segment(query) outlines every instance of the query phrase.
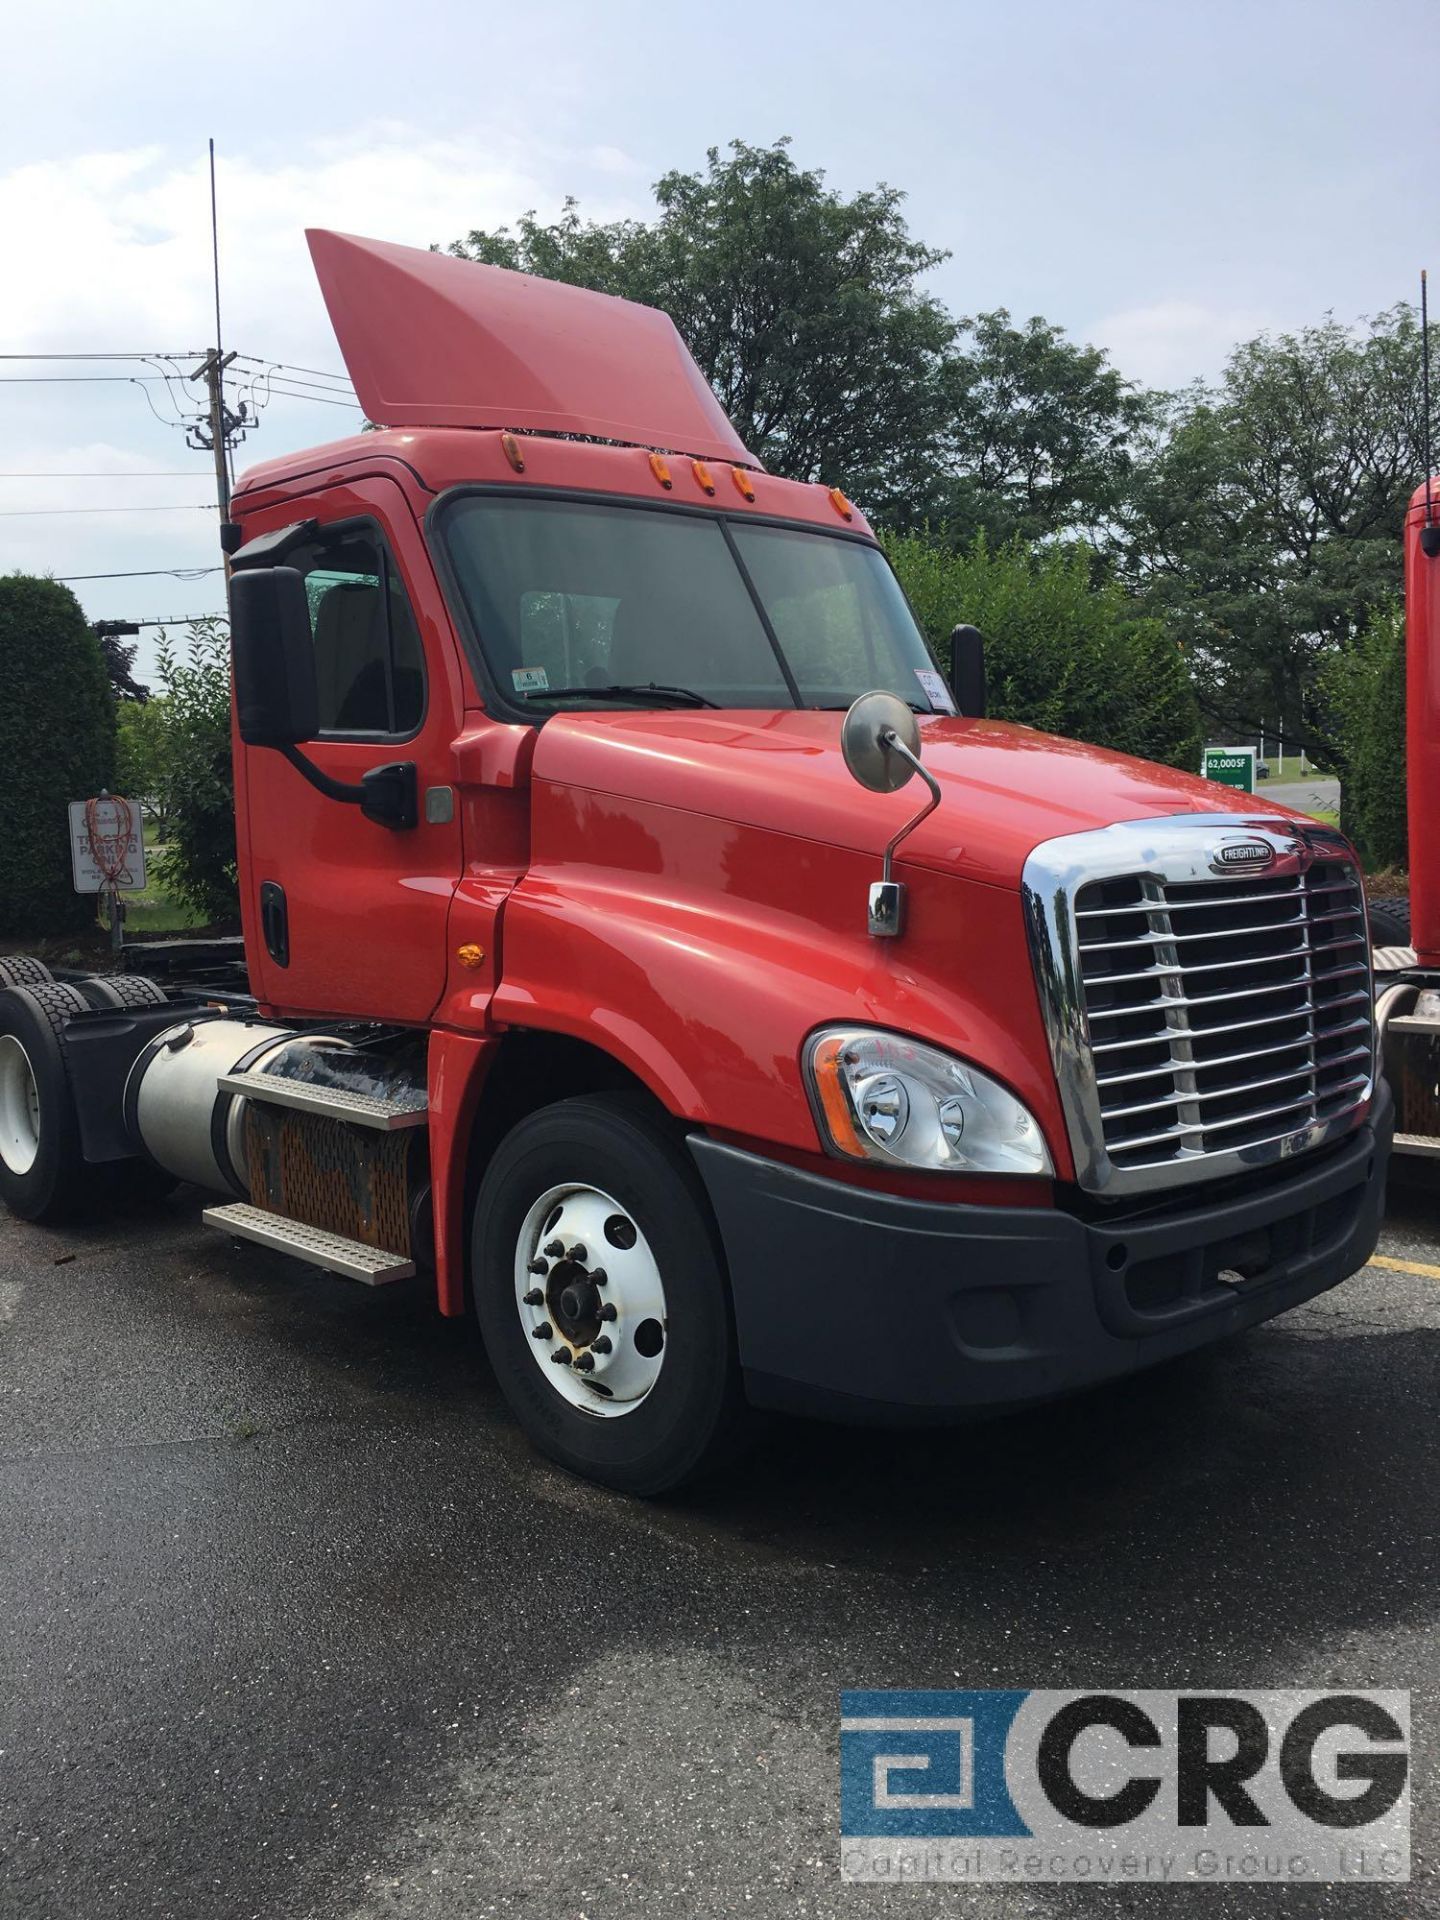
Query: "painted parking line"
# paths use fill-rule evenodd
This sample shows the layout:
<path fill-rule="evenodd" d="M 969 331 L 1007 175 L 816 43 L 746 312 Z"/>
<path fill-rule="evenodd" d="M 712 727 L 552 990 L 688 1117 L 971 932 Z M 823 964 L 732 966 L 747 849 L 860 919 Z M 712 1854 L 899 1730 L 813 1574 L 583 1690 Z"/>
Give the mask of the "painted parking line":
<path fill-rule="evenodd" d="M 1367 1262 L 1367 1266 L 1409 1274 L 1436 1280 L 1440 1280 L 1440 1265 L 1418 1262 L 1378 1255 Z"/>

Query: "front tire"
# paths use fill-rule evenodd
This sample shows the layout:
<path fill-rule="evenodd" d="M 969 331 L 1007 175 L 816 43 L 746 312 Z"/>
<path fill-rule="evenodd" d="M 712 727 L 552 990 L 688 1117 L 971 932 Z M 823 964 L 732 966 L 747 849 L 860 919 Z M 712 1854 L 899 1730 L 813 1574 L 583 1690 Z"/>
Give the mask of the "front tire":
<path fill-rule="evenodd" d="M 664 1494 L 714 1468 L 735 1438 L 743 1415 L 729 1299 L 716 1233 L 700 1184 L 682 1145 L 644 1097 L 613 1093 L 565 1100 L 525 1118 L 501 1141 L 482 1180 L 474 1217 L 472 1259 L 476 1316 L 501 1390 L 531 1442 L 573 1472 L 634 1495 Z"/>

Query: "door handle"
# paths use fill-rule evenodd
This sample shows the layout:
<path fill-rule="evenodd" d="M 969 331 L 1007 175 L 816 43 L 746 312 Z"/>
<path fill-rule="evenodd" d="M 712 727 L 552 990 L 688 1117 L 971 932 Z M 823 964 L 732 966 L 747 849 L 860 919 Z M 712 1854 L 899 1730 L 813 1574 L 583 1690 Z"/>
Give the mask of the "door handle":
<path fill-rule="evenodd" d="M 289 963 L 288 912 L 285 892 L 281 885 L 272 881 L 264 881 L 260 889 L 260 908 L 263 935 L 267 951 L 278 967 L 287 968 Z"/>

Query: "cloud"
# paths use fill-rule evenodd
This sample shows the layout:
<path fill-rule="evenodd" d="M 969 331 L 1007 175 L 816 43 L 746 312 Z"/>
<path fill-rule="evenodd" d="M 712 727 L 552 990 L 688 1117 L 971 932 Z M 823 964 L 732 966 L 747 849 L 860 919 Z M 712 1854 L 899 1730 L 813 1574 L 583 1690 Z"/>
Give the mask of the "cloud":
<path fill-rule="evenodd" d="M 557 214 L 567 192 L 582 196 L 585 214 L 602 219 L 643 214 L 651 204 L 643 173 L 619 147 L 565 146 L 512 135 L 491 115 L 481 138 L 438 136 L 386 119 L 269 157 L 263 151 L 222 152 L 218 174 L 224 331 L 226 348 L 301 367 L 340 370 L 341 364 L 303 238 L 306 226 L 328 226 L 422 246 L 509 221 L 526 209 Z M 6 353 L 194 352 L 214 338 L 207 161 L 148 143 L 21 165 L 0 175 L 0 254 L 7 268 L 1 347 Z M 209 564 L 217 558 L 214 518 L 180 503 L 214 501 L 209 456 L 187 448 L 163 383 L 54 383 L 56 374 L 145 374 L 141 365 L 10 362 L 0 419 L 0 566 L 66 575 Z M 352 432 L 360 417 L 321 401 L 276 394 L 236 462 L 240 465 Z M 222 597 L 214 580 L 188 588 L 159 579 L 82 584 L 76 589 L 92 617 L 135 611 L 141 601 L 206 611 Z M 40 509 L 165 506 L 166 512 L 58 514 Z M 104 480 L 11 478 L 36 472 L 107 475 Z M 167 480 L 133 477 L 168 469 L 187 470 Z"/>
<path fill-rule="evenodd" d="M 250 351 L 285 357 L 298 352 L 334 364 L 334 349 L 302 235 L 306 226 L 331 226 L 420 245 L 450 240 L 474 227 L 502 223 L 528 207 L 555 210 L 578 173 L 602 180 L 607 191 L 587 199 L 587 209 L 603 217 L 616 197 L 614 182 L 626 175 L 625 156 L 612 148 L 571 156 L 517 149 L 502 133 L 480 141 L 428 138 L 415 129 L 384 121 L 343 138 L 312 142 L 299 159 L 276 165 L 250 155 L 221 156 L 218 187 L 226 332 Z M 12 347 L 81 350 L 98 347 L 192 349 L 212 337 L 208 177 L 203 157 L 178 166 L 154 146 L 26 165 L 0 177 L 0 230 L 10 270 L 4 329 Z M 622 211 L 636 211 L 634 187 L 626 190 Z"/>
<path fill-rule="evenodd" d="M 1176 299 L 1125 309 L 1106 316 L 1084 330 L 1084 336 L 1108 350 L 1112 361 L 1126 376 L 1148 386 L 1169 389 L 1185 385 L 1197 377 L 1212 379 L 1220 373 L 1234 346 L 1277 324 L 1275 316 L 1257 308 L 1217 307 Z"/>

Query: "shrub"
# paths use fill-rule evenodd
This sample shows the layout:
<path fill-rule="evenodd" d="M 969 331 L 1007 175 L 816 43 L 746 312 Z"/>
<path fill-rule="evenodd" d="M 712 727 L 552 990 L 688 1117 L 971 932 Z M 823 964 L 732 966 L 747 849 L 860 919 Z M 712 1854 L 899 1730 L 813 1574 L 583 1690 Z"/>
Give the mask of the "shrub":
<path fill-rule="evenodd" d="M 1394 603 L 1375 610 L 1355 645 L 1330 656 L 1318 672 L 1318 691 L 1342 782 L 1342 824 L 1367 864 L 1376 868 L 1407 867 L 1405 642 L 1403 610 Z"/>
<path fill-rule="evenodd" d="M 164 805 L 169 827 L 164 876 L 167 890 L 212 923 L 230 921 L 238 915 L 237 867 L 230 729 L 230 685 L 228 628 L 223 620 L 211 619 L 192 624 L 182 655 L 162 632 L 156 649 L 165 706 Z"/>
<path fill-rule="evenodd" d="M 923 535 L 889 539 L 887 550 L 924 631 L 942 661 L 948 660 L 950 632 L 959 621 L 973 624 L 985 634 L 990 708 L 993 716 L 1194 771 L 1199 764 L 1201 721 L 1184 657 L 1158 620 L 1139 614 L 1119 583 L 1093 579 L 1093 557 L 1085 546 L 1049 546 L 1032 552 L 1019 541 L 992 548 L 982 532 L 967 549 L 953 550 Z"/>
<path fill-rule="evenodd" d="M 0 578 L 0 809 L 5 843 L 0 868 L 0 937 L 43 935 L 79 929 L 95 919 L 95 899 L 73 891 L 67 807 L 70 800 L 90 798 L 112 784 L 115 750 L 115 714 L 101 647 L 70 588 L 48 579 L 14 573 Z"/>

